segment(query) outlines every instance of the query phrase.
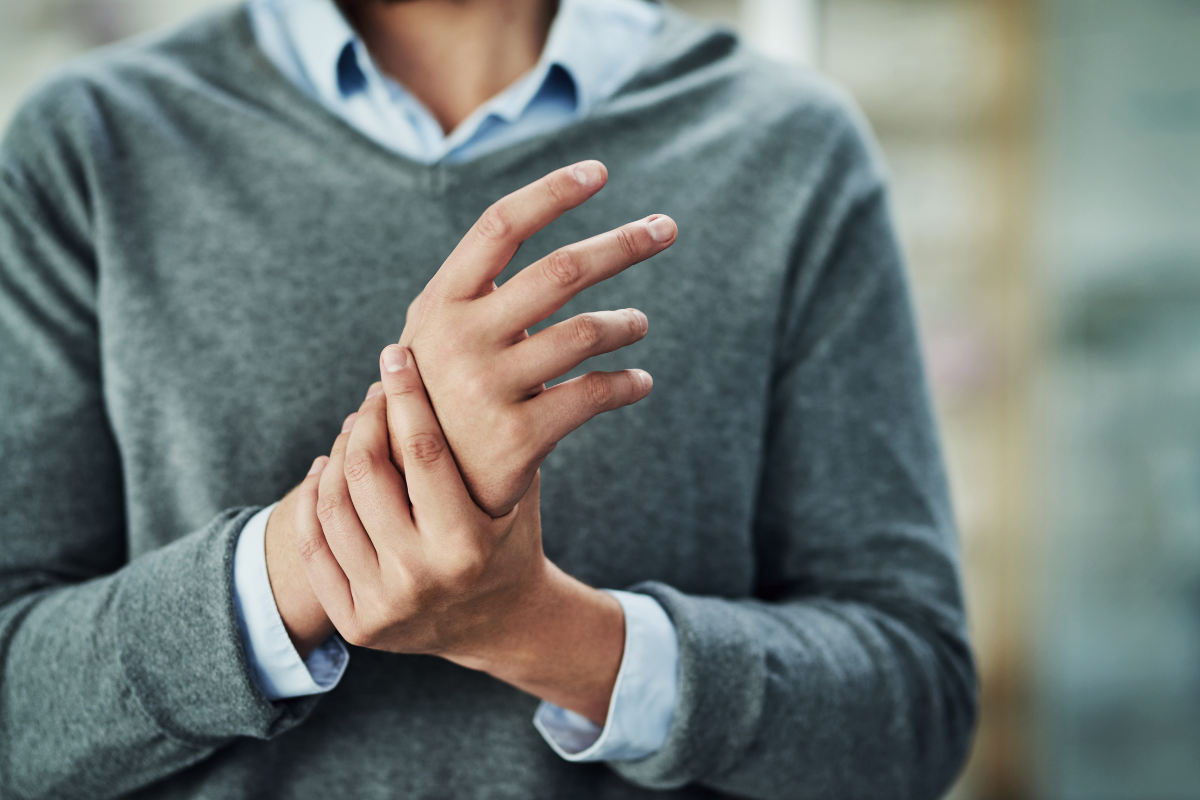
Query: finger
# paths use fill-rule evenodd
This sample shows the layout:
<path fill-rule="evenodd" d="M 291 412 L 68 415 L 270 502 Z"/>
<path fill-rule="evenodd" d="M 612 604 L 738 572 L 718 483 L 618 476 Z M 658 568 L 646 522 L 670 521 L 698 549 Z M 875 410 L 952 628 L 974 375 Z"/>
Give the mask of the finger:
<path fill-rule="evenodd" d="M 637 402 L 648 395 L 652 386 L 652 376 L 641 370 L 626 370 L 617 372 L 592 372 L 554 386 L 529 401 L 527 411 L 536 416 L 548 442 L 555 443 L 596 415 Z"/>
<path fill-rule="evenodd" d="M 643 313 L 635 309 L 586 313 L 556 324 L 502 352 L 503 372 L 512 378 L 512 385 L 523 389 L 539 386 L 565 374 L 590 357 L 619 349 L 641 340 L 647 333 L 648 321 Z"/>
<path fill-rule="evenodd" d="M 326 467 L 321 474 L 317 506 L 317 515 L 330 548 L 352 584 L 368 585 L 378 580 L 379 567 L 377 553 L 358 516 L 350 495 L 345 472 L 345 455 L 350 435 L 349 431 L 358 417 L 357 413 L 349 416 L 342 432 L 336 439 Z"/>
<path fill-rule="evenodd" d="M 655 215 L 557 250 L 518 273 L 484 300 L 484 312 L 502 337 L 533 326 L 547 317 L 584 289 L 609 278 L 671 246 L 677 237 L 677 227 L 670 217 Z"/>
<path fill-rule="evenodd" d="M 344 472 L 353 506 L 377 552 L 387 550 L 395 553 L 404 550 L 404 533 L 414 533 L 407 491 L 403 479 L 391 462 L 385 400 L 380 383 L 379 392 L 369 395 L 358 413 L 346 448 Z"/>
<path fill-rule="evenodd" d="M 557 170 L 501 199 L 488 208 L 462 239 L 430 284 L 438 296 L 456 298 L 474 298 L 490 289 L 492 281 L 507 265 L 522 242 L 565 212 L 581 204 L 601 189 L 607 179 L 607 169 L 599 161 L 584 161 Z"/>
<path fill-rule="evenodd" d="M 391 445 L 390 431 L 386 431 L 384 441 L 388 445 L 388 460 L 398 473 L 400 478 L 400 484 L 403 488 L 403 466 Z M 348 423 L 352 418 L 356 419 L 358 415 L 372 398 L 383 394 L 383 381 L 375 381 L 369 388 L 360 411 L 347 418 Z M 384 409 L 384 422 L 386 428 L 386 397 L 382 397 Z M 343 433 L 352 430 L 353 423 L 343 429 Z M 405 496 L 407 504 L 407 494 Z"/>
<path fill-rule="evenodd" d="M 307 577 L 319 601 L 336 627 L 352 615 L 354 607 L 350 583 L 336 558 L 330 549 L 317 515 L 318 491 L 320 474 L 327 464 L 328 457 L 322 456 L 315 460 L 309 474 L 297 489 L 293 524 L 297 539 L 297 545 Z"/>
<path fill-rule="evenodd" d="M 393 450 L 401 459 L 415 522 L 420 530 L 446 530 L 475 513 L 481 513 L 469 495 L 426 393 L 411 351 L 398 345 L 390 345 L 381 353 L 381 373 L 387 404 L 388 425 L 391 432 Z"/>

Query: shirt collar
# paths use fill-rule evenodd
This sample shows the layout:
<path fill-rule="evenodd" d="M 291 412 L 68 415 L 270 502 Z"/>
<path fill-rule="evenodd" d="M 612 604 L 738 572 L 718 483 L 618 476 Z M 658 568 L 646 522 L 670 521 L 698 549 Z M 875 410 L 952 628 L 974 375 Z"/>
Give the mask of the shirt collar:
<path fill-rule="evenodd" d="M 561 0 L 542 54 L 534 68 L 509 88 L 477 110 L 513 122 L 521 116 L 538 95 L 548 90 L 564 101 L 567 86 L 557 85 L 553 67 L 558 67 L 572 85 L 575 116 L 583 116 L 630 77 L 639 64 L 630 62 L 628 53 L 641 51 L 657 31 L 661 12 L 658 6 L 641 0 Z M 344 99 L 367 89 L 369 66 L 365 71 L 359 59 L 365 57 L 366 49 L 331 0 L 296 3 L 295 12 L 308 15 L 296 29 L 304 31 L 305 40 L 296 43 L 312 63 L 311 79 L 320 92 L 338 92 Z"/>
<path fill-rule="evenodd" d="M 331 0 L 281 0 L 276 4 L 287 21 L 287 27 L 298 62 L 307 79 L 321 97 L 345 96 L 343 81 L 338 79 L 348 70 L 344 54 L 358 37 Z M 364 81 L 361 70 L 357 70 L 359 78 Z"/>
<path fill-rule="evenodd" d="M 629 53 L 646 52 L 648 42 L 657 32 L 661 15 L 660 6 L 640 0 L 561 0 L 558 12 L 551 27 L 539 66 L 558 65 L 571 77 L 576 87 L 578 116 L 585 115 L 599 102 L 606 98 L 628 79 L 641 63 L 630 62 Z"/>

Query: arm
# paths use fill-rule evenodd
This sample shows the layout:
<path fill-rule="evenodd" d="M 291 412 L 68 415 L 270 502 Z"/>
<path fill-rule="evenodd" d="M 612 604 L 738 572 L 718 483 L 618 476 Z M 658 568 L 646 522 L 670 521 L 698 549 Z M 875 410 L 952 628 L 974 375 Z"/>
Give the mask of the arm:
<path fill-rule="evenodd" d="M 943 792 L 962 765 L 974 720 L 976 688 L 960 593 L 955 535 L 899 257 L 881 188 L 875 187 L 846 202 L 826 241 L 805 242 L 806 262 L 797 265 L 779 334 L 756 533 L 760 576 L 757 597 L 739 600 L 691 596 L 659 583 L 639 586 L 662 602 L 680 633 L 680 694 L 672 730 L 663 748 L 645 760 L 612 764 L 623 777 L 648 788 L 667 788 L 693 783 L 752 798 L 935 798 Z"/>
<path fill-rule="evenodd" d="M 498 290 L 493 282 L 524 240 L 564 212 L 584 202 L 602 188 L 608 175 L 599 162 L 583 162 L 558 170 L 498 201 L 473 226 L 412 307 L 402 341 L 413 349 L 387 348 L 381 368 L 387 386 L 389 375 L 406 370 L 401 354 L 411 354 L 422 367 L 422 376 L 457 466 L 456 473 L 480 509 L 503 518 L 528 489 L 539 465 L 560 439 L 594 415 L 638 401 L 649 393 L 651 380 L 645 372 L 590 373 L 547 390 L 544 383 L 563 374 L 593 355 L 611 351 L 641 339 L 647 331 L 646 318 L 634 310 L 585 314 L 529 336 L 525 330 L 546 318 L 580 291 L 662 251 L 673 243 L 677 230 L 669 218 L 656 215 L 562 249 L 519 272 Z M 301 654 L 329 634 L 329 623 L 308 582 L 300 579 L 288 517 L 283 506 L 273 514 L 268 531 L 268 567 L 281 615 Z M 611 597 L 574 580 L 546 583 L 557 590 L 546 606 L 568 639 L 589 628 L 599 609 L 621 611 Z M 582 694 L 570 698 L 567 707 L 598 721 L 606 718 L 613 681 L 581 674 Z M 620 645 L 592 660 L 597 666 L 620 660 Z M 570 694 L 564 684 L 535 693 L 545 698 Z M 581 642 L 570 652 L 584 655 L 589 647 Z M 487 671 L 503 674 L 506 665 L 492 664 Z M 391 450 L 399 467 L 402 442 Z"/>
<path fill-rule="evenodd" d="M 491 675 L 556 704 L 602 721 L 622 656 L 623 621 L 618 601 L 563 574 L 542 554 L 537 475 L 515 508 L 499 519 L 488 516 L 471 499 L 430 406 L 414 362 L 404 347 L 390 346 L 381 357 L 384 391 L 370 394 L 336 441 L 331 456 L 319 458 L 297 492 L 295 527 L 309 581 L 340 633 L 353 644 L 394 652 L 432 654 Z M 402 476 L 391 461 L 391 452 L 403 454 L 405 472 Z"/>
<path fill-rule="evenodd" d="M 86 179 L 66 158 L 51 162 L 46 170 L 59 170 L 59 179 L 42 184 L 10 161 L 7 150 L 0 168 L 0 409 L 0 641 L 0 797 L 36 797 L 72 794 L 111 798 L 193 765 L 236 736 L 271 736 L 297 723 L 312 705 L 307 700 L 273 707 L 252 685 L 238 641 L 230 593 L 231 561 L 237 533 L 251 512 L 232 510 L 166 547 L 130 560 L 126 551 L 120 456 L 108 424 L 101 389 L 96 307 L 97 269 L 90 247 Z M 17 123 L 13 135 L 33 136 L 31 125 Z"/>

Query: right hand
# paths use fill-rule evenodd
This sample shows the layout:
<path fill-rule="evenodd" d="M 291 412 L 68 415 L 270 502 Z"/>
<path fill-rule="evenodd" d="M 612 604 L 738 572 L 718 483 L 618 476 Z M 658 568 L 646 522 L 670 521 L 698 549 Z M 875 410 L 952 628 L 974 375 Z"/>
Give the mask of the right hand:
<path fill-rule="evenodd" d="M 602 163 L 590 161 L 560 169 L 498 201 L 473 226 L 410 308 L 400 344 L 410 347 L 467 489 L 479 507 L 493 517 L 503 517 L 526 494 L 541 463 L 561 438 L 597 414 L 636 402 L 648 395 L 652 381 L 645 371 L 593 372 L 546 390 L 543 384 L 567 372 L 587 358 L 623 347 L 644 338 L 648 325 L 644 316 L 632 309 L 583 314 L 529 337 L 525 329 L 546 318 L 579 292 L 673 245 L 677 231 L 672 219 L 658 214 L 552 253 L 519 273 L 498 290 L 493 282 L 524 240 L 571 208 L 586 201 L 603 187 L 608 176 Z M 309 584 L 297 550 L 293 523 L 296 491 L 292 491 L 269 518 L 266 540 L 268 574 L 284 625 L 302 656 L 330 635 L 334 628 Z"/>
<path fill-rule="evenodd" d="M 678 231 L 671 218 L 657 214 L 553 252 L 518 273 L 498 289 L 494 283 L 522 242 L 566 211 L 585 202 L 605 185 L 608 173 L 598 161 L 585 161 L 558 170 L 494 203 L 472 227 L 411 306 L 401 344 L 411 347 L 429 396 L 469 492 L 480 507 L 493 517 L 504 516 L 526 492 L 542 462 L 561 438 L 597 414 L 637 402 L 649 393 L 653 381 L 645 371 L 593 372 L 546 389 L 545 383 L 565 374 L 590 357 L 619 349 L 645 337 L 649 325 L 645 316 L 635 309 L 584 313 L 529 336 L 526 329 L 546 319 L 578 293 L 673 245 Z"/>
<path fill-rule="evenodd" d="M 340 633 L 350 644 L 401 653 L 472 654 L 504 631 L 499 621 L 530 592 L 536 593 L 548 569 L 541 545 L 537 480 L 511 513 L 494 519 L 478 508 L 467 493 L 425 393 L 416 364 L 402 347 L 388 346 L 405 362 L 401 369 L 383 375 L 382 392 L 371 392 L 344 426 L 328 457 L 320 456 L 298 490 L 293 512 L 298 547 L 312 588 Z M 402 451 L 408 469 L 401 476 L 389 455 Z"/>
<path fill-rule="evenodd" d="M 615 598 L 567 576 L 547 559 L 542 549 L 537 476 L 511 513 L 494 519 L 472 502 L 447 446 L 413 360 L 402 346 L 386 348 L 381 369 L 389 353 L 400 356 L 402 369 L 382 372 L 381 392 L 372 391 L 335 442 L 330 457 L 320 457 L 298 491 L 293 514 L 299 551 L 312 588 L 342 636 L 351 644 L 394 652 L 433 654 L 482 672 L 604 724 L 624 649 L 624 614 Z M 402 453 L 407 469 L 402 477 L 392 461 L 392 453 Z"/>

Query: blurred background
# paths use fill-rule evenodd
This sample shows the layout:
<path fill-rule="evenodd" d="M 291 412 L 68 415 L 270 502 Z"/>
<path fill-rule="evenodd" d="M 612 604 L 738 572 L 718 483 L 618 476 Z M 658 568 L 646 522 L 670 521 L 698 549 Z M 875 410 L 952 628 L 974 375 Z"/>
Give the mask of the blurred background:
<path fill-rule="evenodd" d="M 891 166 L 895 212 L 907 254 L 962 535 L 970 617 L 982 673 L 983 713 L 971 761 L 951 796 L 957 800 L 1037 798 L 1083 800 L 1200 800 L 1200 3 L 1193 0 L 675 0 L 684 10 L 739 28 L 752 45 L 775 58 L 810 65 L 847 86 L 868 114 Z M 4 0 L 0 5 L 0 125 L 31 85 L 60 62 L 83 50 L 185 18 L 217 0 Z"/>

